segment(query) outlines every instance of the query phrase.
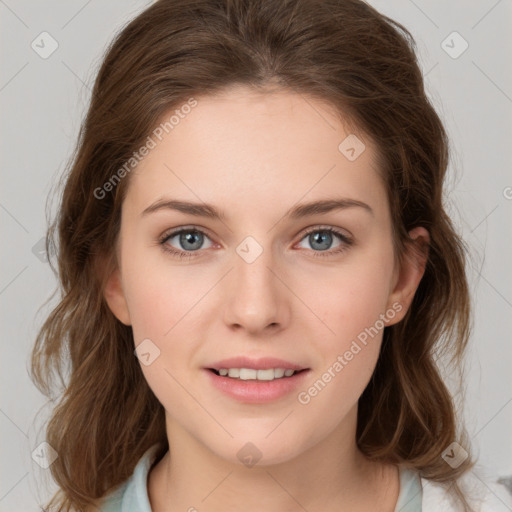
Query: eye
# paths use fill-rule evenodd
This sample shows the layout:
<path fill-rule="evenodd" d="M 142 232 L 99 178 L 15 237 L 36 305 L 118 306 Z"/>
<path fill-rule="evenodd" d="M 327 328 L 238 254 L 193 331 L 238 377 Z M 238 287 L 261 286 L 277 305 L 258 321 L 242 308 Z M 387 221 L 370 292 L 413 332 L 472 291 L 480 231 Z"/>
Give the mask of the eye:
<path fill-rule="evenodd" d="M 159 243 L 163 250 L 178 258 L 190 258 L 196 256 L 196 252 L 213 246 L 213 244 L 205 232 L 198 228 L 194 227 L 186 227 L 167 232 L 160 238 Z M 309 243 L 315 257 L 324 257 L 338 254 L 346 250 L 353 244 L 353 240 L 343 233 L 331 227 L 316 227 L 306 232 L 300 242 L 305 241 Z M 204 246 L 205 240 L 210 240 L 210 245 Z M 332 249 L 332 244 L 337 241 L 339 243 Z"/>
<path fill-rule="evenodd" d="M 307 231 L 301 242 L 304 240 L 308 243 L 314 252 L 313 255 L 322 257 L 340 253 L 348 249 L 353 244 L 353 240 L 341 232 L 333 228 L 329 227 L 325 228 L 321 227 L 317 227 Z M 332 243 L 338 241 L 338 245 L 333 249 L 331 249 Z"/>
<path fill-rule="evenodd" d="M 165 233 L 159 241 L 164 250 L 180 258 L 185 258 L 195 256 L 192 253 L 212 246 L 211 241 L 209 246 L 205 247 L 203 246 L 205 239 L 209 240 L 209 237 L 200 229 L 194 227 L 192 228 L 183 228 Z"/>

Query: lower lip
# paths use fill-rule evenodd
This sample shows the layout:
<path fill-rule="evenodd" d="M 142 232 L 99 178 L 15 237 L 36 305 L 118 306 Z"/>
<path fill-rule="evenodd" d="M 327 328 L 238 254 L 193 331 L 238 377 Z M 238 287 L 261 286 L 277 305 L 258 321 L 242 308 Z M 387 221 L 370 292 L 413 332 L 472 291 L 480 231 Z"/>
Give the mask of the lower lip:
<path fill-rule="evenodd" d="M 251 403 L 266 403 L 277 400 L 291 393 L 299 387 L 310 370 L 305 370 L 288 377 L 277 379 L 270 381 L 242 380 L 216 375 L 213 371 L 205 369 L 213 385 L 222 392 L 231 397 L 242 402 Z"/>

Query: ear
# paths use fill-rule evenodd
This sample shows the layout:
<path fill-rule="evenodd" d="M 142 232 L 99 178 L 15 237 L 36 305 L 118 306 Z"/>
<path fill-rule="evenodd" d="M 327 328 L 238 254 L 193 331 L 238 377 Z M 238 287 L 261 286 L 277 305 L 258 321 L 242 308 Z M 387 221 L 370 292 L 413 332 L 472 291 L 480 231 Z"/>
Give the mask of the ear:
<path fill-rule="evenodd" d="M 395 268 L 392 287 L 392 291 L 388 299 L 388 308 L 397 303 L 402 306 L 399 311 L 396 307 L 397 314 L 388 325 L 392 325 L 402 320 L 405 316 L 413 300 L 415 293 L 424 274 L 426 264 L 428 257 L 430 238 L 428 231 L 422 227 L 417 227 L 409 232 L 410 241 L 407 242 L 407 248 L 400 268 Z"/>
<path fill-rule="evenodd" d="M 109 308 L 119 321 L 126 325 L 131 325 L 130 317 L 126 299 L 122 286 L 121 275 L 119 267 L 116 267 L 106 280 L 104 288 L 104 295 Z"/>

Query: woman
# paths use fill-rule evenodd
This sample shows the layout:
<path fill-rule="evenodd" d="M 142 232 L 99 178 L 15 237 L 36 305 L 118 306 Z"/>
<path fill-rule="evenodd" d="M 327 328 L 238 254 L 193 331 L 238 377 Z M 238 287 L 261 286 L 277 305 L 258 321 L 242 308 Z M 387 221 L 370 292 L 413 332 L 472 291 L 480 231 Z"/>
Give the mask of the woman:
<path fill-rule="evenodd" d="M 40 331 L 33 354 L 33 378 L 50 395 L 52 371 L 71 361 L 66 390 L 48 423 L 47 440 L 59 456 L 50 467 L 60 490 L 49 505 L 54 510 L 268 510 L 405 511 L 452 509 L 474 510 L 470 497 L 481 489 L 461 487 L 474 463 L 466 433 L 434 360 L 446 350 L 455 366 L 460 365 L 469 334 L 470 309 L 462 243 L 443 208 L 442 193 L 448 158 L 447 139 L 441 121 L 426 97 L 411 35 L 404 28 L 360 1 L 209 1 L 159 0 L 134 19 L 114 40 L 103 61 L 63 195 L 60 212 L 47 238 L 58 232 L 58 264 L 63 297 Z"/>

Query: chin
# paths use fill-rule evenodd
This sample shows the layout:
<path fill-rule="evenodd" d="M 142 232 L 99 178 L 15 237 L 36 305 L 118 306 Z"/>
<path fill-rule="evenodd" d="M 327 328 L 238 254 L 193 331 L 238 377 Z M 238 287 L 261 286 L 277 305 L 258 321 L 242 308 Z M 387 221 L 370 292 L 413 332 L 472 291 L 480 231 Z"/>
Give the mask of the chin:
<path fill-rule="evenodd" d="M 229 446 L 224 445 L 213 450 L 217 455 L 230 463 L 248 467 L 248 468 L 270 466 L 286 463 L 291 461 L 302 453 L 299 443 L 295 441 L 290 435 L 280 436 L 275 433 L 270 434 L 269 438 L 265 438 L 268 434 L 267 429 L 264 434 L 256 436 L 251 436 L 250 434 L 237 436 L 229 441 Z M 270 438 L 275 435 L 274 439 Z"/>

